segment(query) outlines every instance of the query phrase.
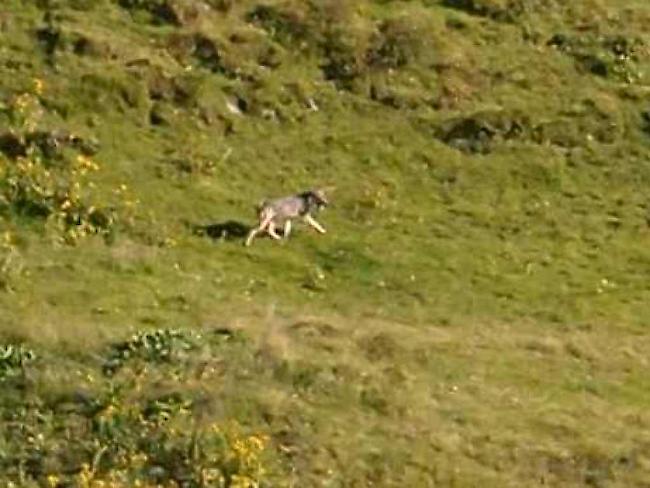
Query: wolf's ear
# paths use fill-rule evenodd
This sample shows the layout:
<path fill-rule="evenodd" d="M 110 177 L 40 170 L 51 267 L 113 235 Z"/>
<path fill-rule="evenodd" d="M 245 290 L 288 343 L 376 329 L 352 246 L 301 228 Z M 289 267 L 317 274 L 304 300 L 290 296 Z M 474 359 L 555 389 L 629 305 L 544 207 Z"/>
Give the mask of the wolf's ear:
<path fill-rule="evenodd" d="M 325 191 L 323 188 L 319 188 L 312 191 L 313 195 L 319 200 L 326 205 L 330 204 Z"/>
<path fill-rule="evenodd" d="M 319 187 L 314 191 L 317 195 L 325 197 L 329 195 L 335 191 L 336 190 L 336 186 L 332 185 L 328 185 L 328 186 Z"/>

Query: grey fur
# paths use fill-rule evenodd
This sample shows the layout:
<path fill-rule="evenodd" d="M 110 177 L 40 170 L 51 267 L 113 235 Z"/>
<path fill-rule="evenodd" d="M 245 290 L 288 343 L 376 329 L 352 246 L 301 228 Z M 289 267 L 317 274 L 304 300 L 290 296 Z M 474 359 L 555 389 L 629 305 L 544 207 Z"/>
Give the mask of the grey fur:
<path fill-rule="evenodd" d="M 292 196 L 262 201 L 257 207 L 258 225 L 250 231 L 245 242 L 246 247 L 250 245 L 257 234 L 264 232 L 268 233 L 272 238 L 278 240 L 282 238 L 276 233 L 276 227 L 280 226 L 284 227 L 283 237 L 286 239 L 290 233 L 292 219 L 301 218 L 309 225 L 321 233 L 326 233 L 325 229 L 313 218 L 313 214 L 329 204 L 323 190 L 310 190 Z"/>

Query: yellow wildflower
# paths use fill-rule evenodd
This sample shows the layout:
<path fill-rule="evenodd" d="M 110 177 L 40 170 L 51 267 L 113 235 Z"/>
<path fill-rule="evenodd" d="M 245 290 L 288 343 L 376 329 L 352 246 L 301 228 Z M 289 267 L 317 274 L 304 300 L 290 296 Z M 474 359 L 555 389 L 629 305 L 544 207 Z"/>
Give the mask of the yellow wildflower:
<path fill-rule="evenodd" d="M 261 451 L 265 448 L 266 439 L 264 436 L 260 436 L 252 435 L 248 439 L 253 448 L 259 451 Z"/>
<path fill-rule="evenodd" d="M 81 471 L 77 475 L 77 479 L 81 487 L 88 487 L 93 478 L 93 474 L 88 463 L 83 463 Z"/>
<path fill-rule="evenodd" d="M 48 486 L 52 487 L 56 487 L 58 485 L 59 481 L 60 478 L 56 475 L 54 474 L 52 474 L 47 477 Z"/>
<path fill-rule="evenodd" d="M 99 169 L 99 165 L 93 161 L 88 157 L 84 155 L 78 155 L 76 159 L 79 166 L 84 170 L 89 170 L 96 171 Z"/>
<path fill-rule="evenodd" d="M 232 475 L 230 487 L 234 488 L 256 488 L 259 484 L 249 477 L 244 475 Z"/>
<path fill-rule="evenodd" d="M 34 91 L 37 95 L 41 95 L 43 93 L 44 89 L 44 82 L 40 79 L 36 78 L 33 80 L 34 86 Z"/>

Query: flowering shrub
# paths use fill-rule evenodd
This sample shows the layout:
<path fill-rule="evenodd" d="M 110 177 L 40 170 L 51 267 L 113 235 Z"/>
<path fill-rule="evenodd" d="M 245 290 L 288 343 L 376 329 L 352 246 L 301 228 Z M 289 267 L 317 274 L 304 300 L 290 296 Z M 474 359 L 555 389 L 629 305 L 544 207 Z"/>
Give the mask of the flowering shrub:
<path fill-rule="evenodd" d="M 190 332 L 160 330 L 138 333 L 124 343 L 117 343 L 107 354 L 107 360 L 128 351 L 143 361 L 138 368 L 135 363 L 124 362 L 119 375 L 109 377 L 97 373 L 95 364 L 76 363 L 80 375 L 87 382 L 68 392 L 44 393 L 39 385 L 39 373 L 56 368 L 55 357 L 40 352 L 35 363 L 36 354 L 26 347 L 13 345 L 0 346 L 0 380 L 5 388 L 0 402 L 0 418 L 4 422 L 0 434 L 0 445 L 13 447 L 0 449 L 0 478 L 10 486 L 82 487 L 209 487 L 252 488 L 270 485 L 272 455 L 268 436 L 257 432 L 247 432 L 236 422 L 211 420 L 205 410 L 203 395 L 196 389 L 186 387 L 189 382 L 196 381 L 195 370 L 176 356 L 175 351 L 189 347 L 199 336 Z M 181 368 L 179 380 L 161 388 L 160 379 L 168 376 L 173 368 Z M 214 337 L 201 336 L 208 345 L 220 348 L 221 332 Z M 3 380 L 27 373 L 30 381 L 14 384 Z"/>
<path fill-rule="evenodd" d="M 91 203 L 94 186 L 89 176 L 100 169 L 100 165 L 91 158 L 97 148 L 78 136 L 61 131 L 47 131 L 37 130 L 42 111 L 37 95 L 44 89 L 41 81 L 35 84 L 34 93 L 26 93 L 10 98 L 8 103 L 0 105 L 0 113 L 9 123 L 10 129 L 0 136 L 0 214 L 14 218 L 41 219 L 52 223 L 66 243 L 73 243 L 84 236 L 92 234 L 111 234 L 117 221 L 117 206 L 99 205 Z"/>
<path fill-rule="evenodd" d="M 252 488 L 258 486 L 266 471 L 264 467 L 263 456 L 268 440 L 265 435 L 245 435 L 237 424 L 222 425 L 214 423 L 198 427 L 192 419 L 192 401 L 178 394 L 163 397 L 140 404 L 133 404 L 112 396 L 104 405 L 99 405 L 91 420 L 91 435 L 95 444 L 101 446 L 91 463 L 84 463 L 75 478 L 79 486 L 100 486 L 102 481 L 115 482 L 119 486 L 145 486 L 149 483 L 167 482 L 166 486 L 203 486 Z"/>
<path fill-rule="evenodd" d="M 93 161 L 80 154 L 72 164 L 57 168 L 49 167 L 40 156 L 20 157 L 15 160 L 0 159 L 0 207 L 5 213 L 18 217 L 48 219 L 53 221 L 61 232 L 66 242 L 74 242 L 84 235 L 110 232 L 115 223 L 116 217 L 114 210 L 107 208 L 99 208 L 86 202 L 84 195 L 87 183 L 85 176 L 89 171 L 95 171 L 99 168 Z"/>
<path fill-rule="evenodd" d="M 142 403 L 133 403 L 122 391 L 109 389 L 105 397 L 95 401 L 83 416 L 70 415 L 64 421 L 53 411 L 38 410 L 35 406 L 19 408 L 1 437 L 19 447 L 9 452 L 0 452 L 0 466 L 6 479 L 38 481 L 44 486 L 56 487 L 63 486 L 91 487 L 200 486 L 252 488 L 260 486 L 267 473 L 265 457 L 269 439 L 266 435 L 244 433 L 237 423 L 209 423 L 199 426 L 193 417 L 192 402 L 178 395 Z M 59 428 L 50 429 L 30 417 L 52 420 Z M 71 430 L 75 432 L 74 445 L 69 437 Z"/>

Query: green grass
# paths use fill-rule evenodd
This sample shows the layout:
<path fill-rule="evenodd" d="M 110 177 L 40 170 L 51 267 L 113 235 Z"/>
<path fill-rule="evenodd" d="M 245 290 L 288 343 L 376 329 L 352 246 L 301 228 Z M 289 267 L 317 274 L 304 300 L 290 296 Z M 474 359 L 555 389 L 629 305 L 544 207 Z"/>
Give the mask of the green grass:
<path fill-rule="evenodd" d="M 11 426 L 0 437 L 0 480 L 19 486 L 100 486 L 96 481 L 174 486 L 185 476 L 196 486 L 222 486 L 208 476 L 217 472 L 236 487 L 258 478 L 262 486 L 650 486 L 647 359 L 650 304 L 647 188 L 650 181 L 649 48 L 650 11 L 644 2 L 583 0 L 572 2 L 520 0 L 504 10 L 502 1 L 305 1 L 9 1 L 0 8 L 0 323 L 2 344 L 22 344 L 36 359 L 22 363 L 11 354 L 0 362 L 0 414 Z M 316 185 L 335 185 L 331 206 L 319 217 L 329 232 L 322 237 L 301 226 L 281 245 L 265 238 L 244 249 L 241 238 L 211 239 L 206 226 L 232 221 L 253 225 L 253 205 L 264 197 L 291 193 Z M 174 343 L 170 357 L 134 355 L 112 376 L 103 368 L 117 346 L 136 333 L 178 329 L 190 348 Z M 82 149 L 72 144 L 52 152 L 27 140 L 34 131 L 66 131 L 99 148 L 90 158 L 100 169 L 83 173 Z M 264 449 L 248 460 L 235 447 L 237 439 L 252 446 L 251 436 L 269 436 Z M 22 160 L 11 152 L 16 139 L 27 154 Z"/>

